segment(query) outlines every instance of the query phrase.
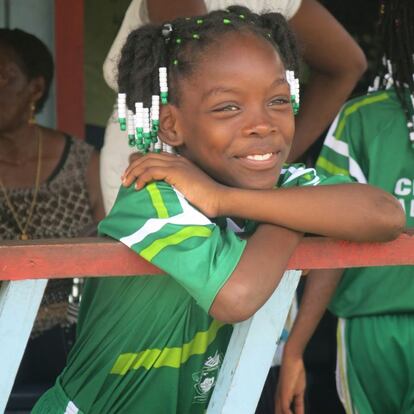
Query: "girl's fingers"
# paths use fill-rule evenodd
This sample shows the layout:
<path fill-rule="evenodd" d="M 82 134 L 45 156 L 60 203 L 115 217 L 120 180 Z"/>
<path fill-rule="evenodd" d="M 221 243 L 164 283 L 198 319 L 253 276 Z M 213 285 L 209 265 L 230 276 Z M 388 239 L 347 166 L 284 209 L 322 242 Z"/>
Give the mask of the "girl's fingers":
<path fill-rule="evenodd" d="M 142 189 L 145 185 L 149 183 L 154 181 L 158 181 L 166 179 L 168 175 L 169 168 L 161 167 L 153 167 L 146 169 L 137 179 L 135 184 L 135 188 L 138 190 Z"/>
<path fill-rule="evenodd" d="M 173 159 L 157 158 L 149 158 L 145 159 L 140 159 L 133 162 L 127 169 L 124 174 L 121 178 L 124 186 L 128 186 L 132 184 L 146 169 L 154 167 L 171 167 L 176 166 L 177 162 L 176 164 Z"/>

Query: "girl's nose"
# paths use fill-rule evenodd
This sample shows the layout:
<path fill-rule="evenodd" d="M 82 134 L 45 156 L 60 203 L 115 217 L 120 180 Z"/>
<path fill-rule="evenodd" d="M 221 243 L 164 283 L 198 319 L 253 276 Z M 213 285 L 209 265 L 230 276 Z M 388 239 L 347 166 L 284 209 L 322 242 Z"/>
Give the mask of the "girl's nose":
<path fill-rule="evenodd" d="M 273 125 L 272 121 L 268 115 L 264 114 L 259 114 L 261 115 L 252 116 L 252 120 L 248 123 L 244 129 L 244 135 L 254 137 L 266 137 L 277 129 L 275 125 Z"/>

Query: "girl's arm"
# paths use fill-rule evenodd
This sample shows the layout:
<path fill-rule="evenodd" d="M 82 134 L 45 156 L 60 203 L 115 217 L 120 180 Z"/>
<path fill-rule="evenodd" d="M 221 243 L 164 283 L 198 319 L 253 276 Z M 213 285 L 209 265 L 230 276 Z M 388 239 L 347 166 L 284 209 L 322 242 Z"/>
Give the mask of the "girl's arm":
<path fill-rule="evenodd" d="M 286 268 L 288 260 L 299 242 L 303 232 L 313 233 L 359 241 L 366 240 L 374 241 L 389 240 L 397 236 L 404 228 L 405 218 L 399 203 L 390 195 L 379 189 L 367 185 L 355 184 L 263 190 L 250 190 L 231 188 L 217 183 L 187 159 L 167 154 L 150 154 L 133 161 L 123 176 L 123 184 L 129 187 L 136 179 L 136 188 L 140 189 L 152 181 L 163 180 L 181 192 L 188 201 L 209 217 L 224 216 L 233 216 L 251 219 L 262 223 L 250 238 L 240 260 L 231 275 L 219 290 L 209 310 L 210 314 L 217 319 L 229 323 L 239 322 L 250 317 L 265 303 L 277 286 Z"/>
<path fill-rule="evenodd" d="M 186 158 L 167 154 L 150 154 L 133 161 L 127 169 L 123 177 L 124 185 L 129 186 L 136 180 L 137 189 L 143 188 L 147 183 L 156 180 L 163 180 L 176 188 L 194 205 L 208 217 L 225 216 L 233 216 L 281 226 L 299 232 L 316 234 L 354 241 L 385 241 L 395 239 L 405 228 L 405 216 L 400 204 L 393 196 L 378 188 L 364 184 L 327 185 L 284 188 L 268 190 L 251 190 L 228 187 L 217 183 Z"/>
<path fill-rule="evenodd" d="M 405 215 L 399 202 L 391 195 L 376 187 L 356 183 L 354 184 L 330 185 L 311 187 L 301 187 L 283 188 L 275 190 L 248 190 L 232 188 L 221 189 L 218 199 L 218 215 L 233 215 L 258 221 L 279 225 L 297 231 L 356 241 L 387 241 L 396 238 L 403 230 L 405 226 Z"/>
<path fill-rule="evenodd" d="M 284 349 L 280 373 L 277 387 L 275 403 L 275 412 L 279 414 L 291 414 L 291 404 L 295 407 L 295 414 L 304 414 L 304 395 L 306 384 L 305 368 L 303 362 L 303 354 L 308 343 L 319 323 L 341 278 L 343 271 L 342 269 L 329 269 L 327 270 L 317 270 L 311 271 L 306 280 L 306 284 L 298 314 Z"/>

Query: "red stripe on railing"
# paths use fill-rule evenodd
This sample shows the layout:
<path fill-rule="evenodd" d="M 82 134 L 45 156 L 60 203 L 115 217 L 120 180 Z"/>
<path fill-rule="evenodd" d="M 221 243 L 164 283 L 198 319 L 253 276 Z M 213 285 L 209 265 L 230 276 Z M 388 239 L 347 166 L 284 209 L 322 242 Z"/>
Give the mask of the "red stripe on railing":
<path fill-rule="evenodd" d="M 0 280 L 16 280 L 46 278 L 84 277 L 156 274 L 163 274 L 161 270 L 155 267 L 118 242 L 101 238 L 82 239 L 50 240 L 3 243 L 0 247 Z M 414 265 L 414 235 L 404 234 L 394 241 L 385 243 L 354 243 L 318 237 L 305 238 L 296 250 L 289 262 L 288 269 L 295 269 L 342 268 L 366 266 L 405 265 Z"/>

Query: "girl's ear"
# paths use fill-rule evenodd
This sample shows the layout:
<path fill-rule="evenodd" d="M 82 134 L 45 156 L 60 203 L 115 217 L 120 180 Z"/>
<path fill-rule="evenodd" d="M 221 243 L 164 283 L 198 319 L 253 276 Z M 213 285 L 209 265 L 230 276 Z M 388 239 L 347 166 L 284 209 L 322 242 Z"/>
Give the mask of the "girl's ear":
<path fill-rule="evenodd" d="M 174 105 L 168 104 L 160 106 L 160 114 L 159 135 L 162 141 L 170 146 L 177 147 L 183 144 L 183 140 L 181 136 L 178 132 L 177 123 L 177 118 L 176 113 L 177 109 Z"/>

